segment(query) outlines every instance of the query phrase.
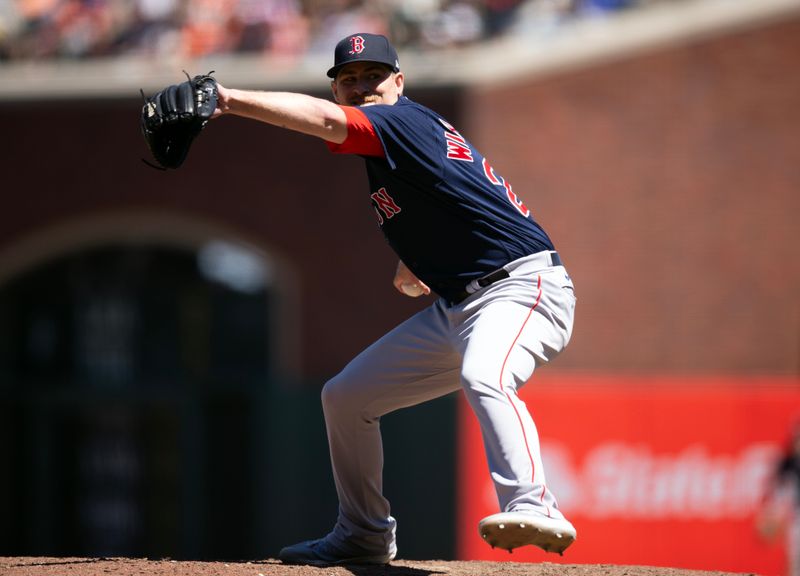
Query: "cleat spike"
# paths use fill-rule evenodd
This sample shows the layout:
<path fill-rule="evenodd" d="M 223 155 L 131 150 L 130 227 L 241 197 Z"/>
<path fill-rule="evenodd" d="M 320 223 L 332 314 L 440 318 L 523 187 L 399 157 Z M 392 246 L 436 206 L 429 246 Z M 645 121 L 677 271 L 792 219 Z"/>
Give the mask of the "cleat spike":
<path fill-rule="evenodd" d="M 557 532 L 556 536 L 558 539 L 562 539 L 562 534 L 558 533 Z"/>
<path fill-rule="evenodd" d="M 520 523 L 519 527 L 523 529 L 525 528 L 525 524 L 524 523 Z"/>
<path fill-rule="evenodd" d="M 503 528 L 504 530 L 505 526 L 504 524 L 500 524 L 499 523 L 498 528 L 502 530 Z"/>

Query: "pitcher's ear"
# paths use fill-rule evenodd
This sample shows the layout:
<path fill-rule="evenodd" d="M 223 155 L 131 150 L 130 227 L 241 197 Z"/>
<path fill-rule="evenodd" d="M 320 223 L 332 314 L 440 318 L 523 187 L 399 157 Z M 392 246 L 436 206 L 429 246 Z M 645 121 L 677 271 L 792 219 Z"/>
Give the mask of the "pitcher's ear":
<path fill-rule="evenodd" d="M 404 82 L 404 76 L 402 72 L 396 72 L 394 80 L 396 85 L 398 89 L 398 93 L 401 95 L 403 94 Z"/>

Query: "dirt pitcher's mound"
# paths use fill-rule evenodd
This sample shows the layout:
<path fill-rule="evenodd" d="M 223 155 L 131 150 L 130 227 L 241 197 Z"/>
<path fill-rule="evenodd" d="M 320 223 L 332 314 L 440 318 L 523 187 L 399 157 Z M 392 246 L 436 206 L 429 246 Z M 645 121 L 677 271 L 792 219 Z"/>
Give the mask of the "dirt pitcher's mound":
<path fill-rule="evenodd" d="M 0 561 L 0 573 L 4 576 L 246 576 L 472 576 L 667 576 L 732 576 L 730 572 L 716 572 L 640 566 L 586 565 L 571 565 L 544 563 L 432 561 L 412 561 L 398 560 L 387 566 L 356 566 L 319 568 L 304 566 L 287 566 L 275 560 L 232 562 L 207 562 L 116 558 L 58 558 L 2 557 Z"/>

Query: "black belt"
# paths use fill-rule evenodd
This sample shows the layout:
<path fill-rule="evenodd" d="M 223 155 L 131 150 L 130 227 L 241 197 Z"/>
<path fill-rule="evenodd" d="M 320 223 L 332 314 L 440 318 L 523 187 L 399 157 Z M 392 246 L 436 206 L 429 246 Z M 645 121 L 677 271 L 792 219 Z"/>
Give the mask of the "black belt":
<path fill-rule="evenodd" d="M 500 268 L 471 282 L 466 289 L 455 295 L 451 302 L 454 305 L 460 303 L 468 297 L 484 288 L 485 288 L 498 281 L 510 277 L 509 272 L 504 268 Z M 563 265 L 557 252 L 549 251 L 552 266 L 559 266 Z M 477 286 L 471 286 L 474 282 Z M 471 291 L 468 288 L 473 288 Z"/>

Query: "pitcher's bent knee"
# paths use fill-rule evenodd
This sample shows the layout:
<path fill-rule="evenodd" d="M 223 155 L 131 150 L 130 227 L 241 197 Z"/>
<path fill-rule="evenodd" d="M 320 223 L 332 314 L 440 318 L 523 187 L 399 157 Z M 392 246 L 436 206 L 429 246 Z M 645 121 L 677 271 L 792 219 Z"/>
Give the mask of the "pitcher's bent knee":
<path fill-rule="evenodd" d="M 323 408 L 326 412 L 331 411 L 336 411 L 340 410 L 340 406 L 346 406 L 347 400 L 347 396 L 339 376 L 335 376 L 326 382 L 321 392 L 321 400 Z"/>
<path fill-rule="evenodd" d="M 497 390 L 499 382 L 499 370 L 493 367 L 489 367 L 485 361 L 466 359 L 462 366 L 461 375 L 461 382 L 466 391 L 476 393 L 486 393 L 493 389 Z"/>
<path fill-rule="evenodd" d="M 483 358 L 467 359 L 462 367 L 461 376 L 462 387 L 468 396 L 476 397 L 483 397 L 487 396 L 494 397 L 501 395 L 506 388 L 512 388 L 516 390 L 522 387 L 533 374 L 536 362 L 532 356 L 526 354 L 523 358 L 516 358 L 517 362 L 513 366 L 508 361 L 505 366 L 502 361 L 494 362 L 488 362 Z M 519 361 L 524 358 L 524 362 Z"/>

